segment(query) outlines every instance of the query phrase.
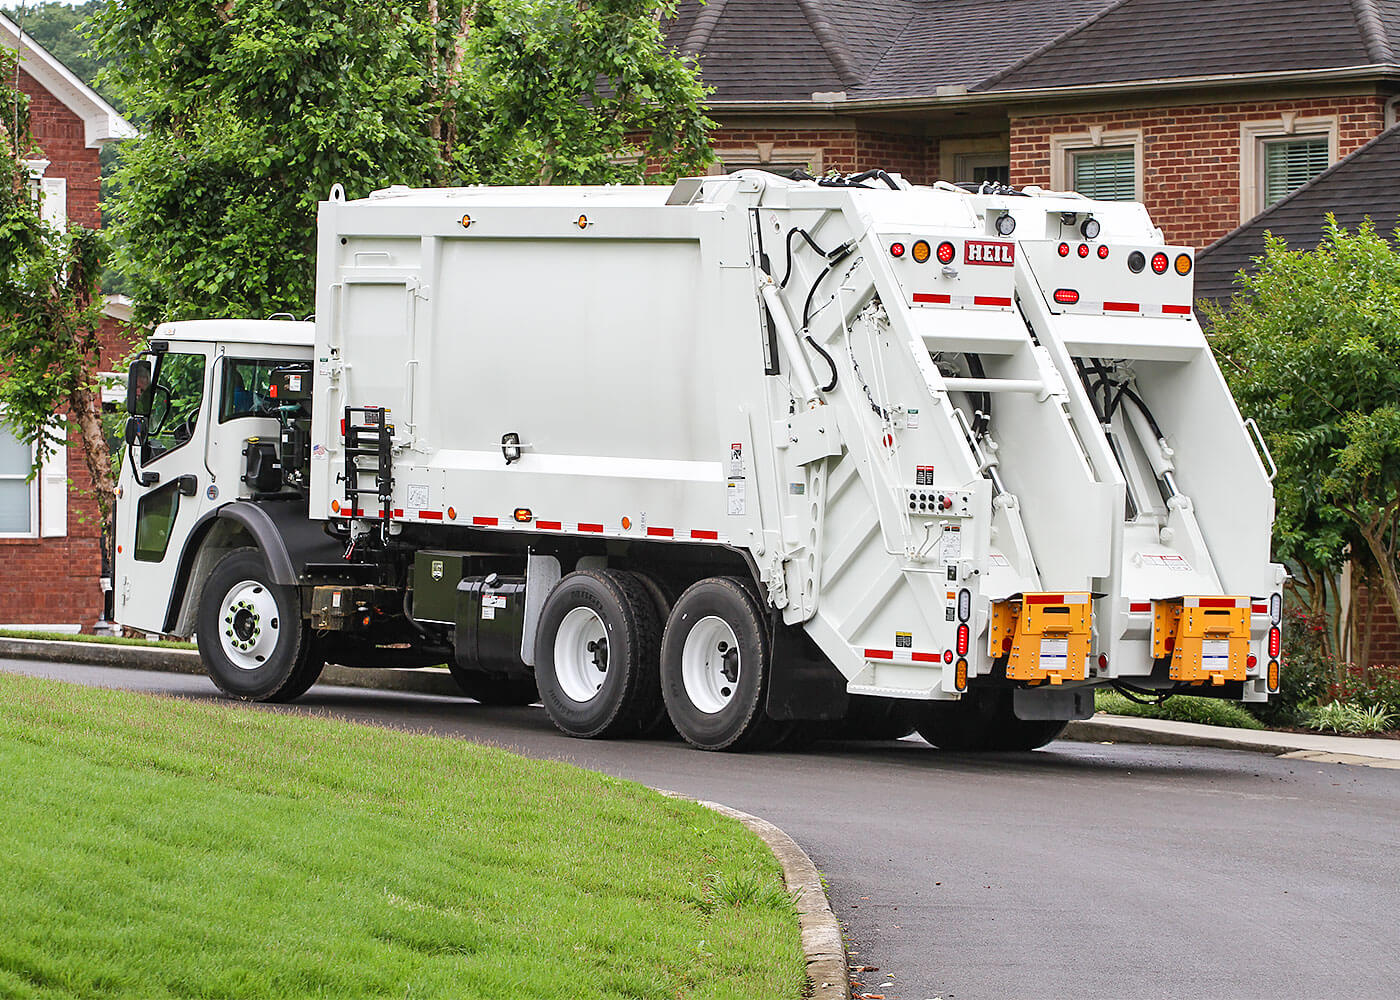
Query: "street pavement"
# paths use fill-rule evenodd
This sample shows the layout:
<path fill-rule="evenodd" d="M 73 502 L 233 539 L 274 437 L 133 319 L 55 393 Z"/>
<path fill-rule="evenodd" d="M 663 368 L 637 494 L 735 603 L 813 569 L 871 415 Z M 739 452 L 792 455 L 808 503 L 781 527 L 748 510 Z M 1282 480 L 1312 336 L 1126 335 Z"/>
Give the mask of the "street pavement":
<path fill-rule="evenodd" d="M 1059 742 L 1030 754 L 957 755 L 936 752 L 917 739 L 879 744 L 820 744 L 804 752 L 751 755 L 705 754 L 675 742 L 581 742 L 560 736 L 540 709 L 499 709 L 450 698 L 319 686 L 289 709 L 491 743 L 532 756 L 564 761 L 741 809 L 777 823 L 805 848 L 827 880 L 833 908 L 845 927 L 852 963 L 879 968 L 859 975 L 865 991 L 894 1000 L 1015 1000 L 1019 998 L 1230 998 L 1394 998 L 1400 995 L 1400 771 L 1207 748 Z M 204 677 L 18 660 L 0 660 L 2 670 L 213 701 L 220 697 Z"/>

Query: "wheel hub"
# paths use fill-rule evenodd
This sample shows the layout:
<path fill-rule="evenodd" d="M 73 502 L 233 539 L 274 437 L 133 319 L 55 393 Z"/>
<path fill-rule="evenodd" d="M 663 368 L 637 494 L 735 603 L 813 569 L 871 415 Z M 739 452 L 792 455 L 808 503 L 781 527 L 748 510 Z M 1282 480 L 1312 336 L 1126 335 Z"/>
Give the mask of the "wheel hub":
<path fill-rule="evenodd" d="M 597 697 L 606 680 L 609 662 L 609 649 L 606 628 L 598 614 L 591 608 L 580 606 L 572 609 L 566 614 L 557 631 L 554 644 L 554 664 L 556 677 L 564 694 L 575 703 L 587 703 Z"/>
<path fill-rule="evenodd" d="M 253 670 L 262 666 L 277 647 L 280 629 L 276 600 L 268 588 L 258 581 L 249 580 L 233 585 L 221 601 L 220 630 L 220 644 L 223 652 L 234 666 L 243 670 Z"/>
<path fill-rule="evenodd" d="M 726 621 L 716 616 L 709 616 L 697 621 L 686 636 L 682 650 L 682 678 L 687 695 L 695 708 L 706 714 L 715 714 L 727 707 L 735 696 L 742 670 L 742 663 L 735 632 Z"/>

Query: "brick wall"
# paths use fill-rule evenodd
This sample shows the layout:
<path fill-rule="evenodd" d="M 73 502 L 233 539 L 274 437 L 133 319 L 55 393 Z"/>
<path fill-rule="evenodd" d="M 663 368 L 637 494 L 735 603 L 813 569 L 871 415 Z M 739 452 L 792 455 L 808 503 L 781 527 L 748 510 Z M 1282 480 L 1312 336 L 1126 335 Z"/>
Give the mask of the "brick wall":
<path fill-rule="evenodd" d="M 1083 132 L 1095 126 L 1108 131 L 1141 129 L 1143 138 L 1144 200 L 1149 212 L 1168 240 L 1201 248 L 1240 225 L 1241 122 L 1277 120 L 1288 111 L 1301 117 L 1338 116 L 1338 157 L 1346 156 L 1383 130 L 1383 100 L 1377 97 L 1337 97 L 1278 101 L 1185 106 L 1140 110 L 1045 116 L 1013 116 L 1011 123 L 1011 179 L 1013 186 L 1051 185 L 1051 135 Z"/>
<path fill-rule="evenodd" d="M 1382 665 L 1395 666 L 1400 665 L 1400 629 L 1383 594 L 1378 591 L 1373 594 L 1367 587 L 1359 588 L 1355 619 L 1359 626 L 1371 614 L 1371 626 L 1368 661 L 1370 665 Z M 1369 607 L 1374 601 L 1374 608 Z"/>
<path fill-rule="evenodd" d="M 84 123 L 79 117 L 39 85 L 27 73 L 20 71 L 20 88 L 29 97 L 31 137 L 50 163 L 45 176 L 67 178 L 67 214 L 70 220 L 91 227 L 98 227 L 101 223 L 99 208 L 100 182 L 99 150 L 86 148 Z"/>
<path fill-rule="evenodd" d="M 814 164 L 823 173 L 834 170 L 846 174 L 876 167 L 899 172 L 914 183 L 929 183 L 937 179 L 938 145 L 921 136 L 875 131 L 851 127 L 844 129 L 811 129 L 720 128 L 711 133 L 711 142 L 722 160 L 731 166 L 738 161 L 747 164 L 771 162 L 784 164 L 806 158 L 799 151 L 814 149 L 821 150 L 820 161 Z"/>

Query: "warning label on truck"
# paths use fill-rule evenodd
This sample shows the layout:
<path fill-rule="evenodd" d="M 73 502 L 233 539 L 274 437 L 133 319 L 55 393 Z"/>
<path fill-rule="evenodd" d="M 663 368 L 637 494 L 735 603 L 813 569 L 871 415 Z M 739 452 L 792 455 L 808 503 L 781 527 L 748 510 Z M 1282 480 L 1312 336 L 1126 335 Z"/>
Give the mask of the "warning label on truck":
<path fill-rule="evenodd" d="M 727 484 L 727 512 L 729 516 L 744 516 L 746 512 L 746 495 L 745 482 L 741 480 L 735 481 L 731 480 Z"/>
<path fill-rule="evenodd" d="M 923 486 L 932 486 L 934 483 L 934 466 L 916 466 L 916 485 Z"/>
<path fill-rule="evenodd" d="M 912 633 L 904 632 L 896 632 L 895 637 L 895 644 L 896 648 L 912 648 Z"/>
<path fill-rule="evenodd" d="M 1053 671 L 1065 671 L 1068 666 L 1068 639 L 1056 639 L 1042 638 L 1040 646 L 1039 665 L 1042 670 Z"/>
<path fill-rule="evenodd" d="M 744 478 L 744 470 L 743 447 L 742 443 L 732 443 L 730 447 L 729 478 L 734 479 L 739 479 Z"/>
<path fill-rule="evenodd" d="M 417 510 L 430 506 L 430 491 L 428 486 L 424 484 L 408 484 L 406 490 L 406 504 L 408 508 Z"/>

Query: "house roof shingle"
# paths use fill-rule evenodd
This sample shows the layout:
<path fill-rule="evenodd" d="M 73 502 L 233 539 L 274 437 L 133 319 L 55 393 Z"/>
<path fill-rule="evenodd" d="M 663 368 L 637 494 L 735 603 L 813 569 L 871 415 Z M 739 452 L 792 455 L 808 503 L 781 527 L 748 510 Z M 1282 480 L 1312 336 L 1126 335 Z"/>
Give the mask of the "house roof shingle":
<path fill-rule="evenodd" d="M 988 92 L 1206 76 L 1369 66 L 1400 62 L 1400 0 L 849 0 L 708 0 L 683 0 L 666 29 L 672 45 L 698 56 L 715 103 L 809 100 L 814 92 L 844 91 L 850 100 L 932 97 L 948 86 Z"/>
<path fill-rule="evenodd" d="M 1264 251 L 1264 233 L 1269 232 L 1286 240 L 1291 249 L 1314 249 L 1320 242 L 1325 215 L 1331 211 L 1343 227 L 1356 228 L 1368 215 L 1383 233 L 1395 232 L 1400 219 L 1400 125 L 1385 132 L 1273 206 L 1197 254 L 1196 298 L 1226 302 L 1235 290 L 1233 277 Z"/>

